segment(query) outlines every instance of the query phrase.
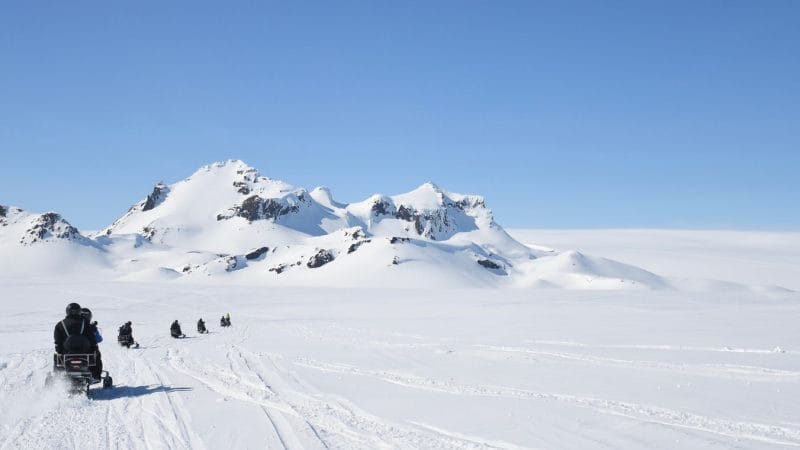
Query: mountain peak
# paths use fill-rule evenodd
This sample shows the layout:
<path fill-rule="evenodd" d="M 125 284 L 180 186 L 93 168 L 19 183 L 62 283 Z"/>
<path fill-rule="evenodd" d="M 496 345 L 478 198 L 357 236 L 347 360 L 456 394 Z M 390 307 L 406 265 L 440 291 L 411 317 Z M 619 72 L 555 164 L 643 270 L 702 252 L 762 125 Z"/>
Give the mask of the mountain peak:
<path fill-rule="evenodd" d="M 235 159 L 226 160 L 215 162 L 200 167 L 197 172 L 206 172 L 213 171 L 221 169 L 227 169 L 231 168 L 239 170 L 248 171 L 256 171 L 253 167 L 241 160 Z"/>

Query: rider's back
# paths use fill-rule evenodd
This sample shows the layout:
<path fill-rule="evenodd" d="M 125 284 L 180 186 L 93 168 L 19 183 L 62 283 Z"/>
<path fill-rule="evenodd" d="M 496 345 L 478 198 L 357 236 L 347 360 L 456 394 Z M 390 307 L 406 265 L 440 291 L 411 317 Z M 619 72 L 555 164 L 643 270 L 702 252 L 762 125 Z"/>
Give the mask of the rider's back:
<path fill-rule="evenodd" d="M 57 353 L 62 354 L 67 352 L 72 353 L 88 353 L 95 349 L 97 344 L 95 338 L 93 329 L 87 321 L 80 317 L 67 316 L 55 325 L 54 334 L 55 347 Z"/>

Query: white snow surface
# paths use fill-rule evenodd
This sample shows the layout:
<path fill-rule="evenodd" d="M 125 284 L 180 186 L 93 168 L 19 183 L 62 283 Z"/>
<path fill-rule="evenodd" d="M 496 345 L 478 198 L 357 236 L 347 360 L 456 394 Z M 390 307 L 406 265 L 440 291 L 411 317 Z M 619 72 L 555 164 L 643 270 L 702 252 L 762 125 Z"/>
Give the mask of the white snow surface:
<path fill-rule="evenodd" d="M 385 448 L 536 448 L 559 449 L 630 448 L 791 448 L 800 446 L 800 295 L 787 289 L 755 288 L 776 285 L 797 289 L 795 274 L 800 273 L 796 233 L 605 230 L 601 232 L 516 230 L 512 234 L 546 254 L 548 247 L 558 250 L 552 259 L 536 258 L 520 271 L 554 273 L 550 278 L 582 289 L 533 289 L 514 285 L 458 288 L 471 274 L 437 270 L 437 265 L 451 261 L 451 244 L 425 241 L 425 260 L 391 268 L 408 271 L 409 288 L 380 287 L 383 265 L 361 275 L 367 287 L 346 287 L 332 282 L 346 270 L 311 279 L 292 269 L 283 274 L 298 279 L 283 285 L 233 281 L 235 277 L 180 273 L 130 261 L 125 269 L 102 261 L 135 251 L 141 261 L 193 258 L 210 272 L 220 270 L 207 249 L 184 255 L 131 234 L 114 236 L 101 249 L 72 242 L 48 241 L 24 247 L 0 246 L 5 260 L 11 247 L 16 258 L 33 251 L 51 255 L 73 273 L 65 277 L 54 264 L 26 273 L 0 273 L 0 291 L 6 319 L 0 331 L 0 449 L 66 448 L 292 448 L 364 449 Z M 43 386 L 52 361 L 52 329 L 71 300 L 90 307 L 104 332 L 103 359 L 117 386 L 109 390 L 93 389 L 89 398 L 67 395 L 63 385 Z M 701 286 L 677 283 L 669 289 L 596 289 L 559 278 L 625 271 L 605 256 L 668 275 L 670 280 L 715 279 Z M 130 319 L 140 349 L 121 349 L 114 340 L 118 325 Z M 366 246 L 353 253 L 369 261 L 384 256 L 382 246 Z M 178 318 L 188 339 L 170 339 L 167 327 Z M 193 326 L 202 316 L 212 333 L 198 336 Z M 233 327 L 218 328 L 218 318 L 230 311 Z M 68 256 L 86 265 L 82 271 L 64 263 Z M 341 258 L 356 270 L 367 270 L 368 265 Z M 98 261 L 68 252 L 93 251 Z M 404 258 L 410 258 L 420 243 L 410 244 Z M 323 239 L 344 239 L 343 232 Z"/>

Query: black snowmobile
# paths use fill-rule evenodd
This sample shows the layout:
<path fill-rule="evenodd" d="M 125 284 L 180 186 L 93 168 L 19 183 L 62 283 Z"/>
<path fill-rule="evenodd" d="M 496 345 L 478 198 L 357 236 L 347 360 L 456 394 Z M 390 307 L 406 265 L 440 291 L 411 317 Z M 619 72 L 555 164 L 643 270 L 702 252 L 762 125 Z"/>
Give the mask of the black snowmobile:
<path fill-rule="evenodd" d="M 77 393 L 84 392 L 88 397 L 91 385 L 102 383 L 103 389 L 110 389 L 113 385 L 113 381 L 107 370 L 102 371 L 99 379 L 95 379 L 92 374 L 92 368 L 96 366 L 96 354 L 90 351 L 91 345 L 87 338 L 81 335 L 71 335 L 64 343 L 65 354 L 54 354 L 54 362 L 53 371 L 49 373 L 45 381 L 46 385 L 50 385 L 56 376 L 64 376 L 70 383 L 70 393 Z"/>
<path fill-rule="evenodd" d="M 208 331 L 202 318 L 198 320 L 197 325 L 197 330 L 199 334 L 203 334 L 208 333 Z"/>
<path fill-rule="evenodd" d="M 178 320 L 175 320 L 172 324 L 170 328 L 170 333 L 171 337 L 176 338 L 185 338 L 186 336 L 182 332 Z"/>
<path fill-rule="evenodd" d="M 131 322 L 128 322 L 119 328 L 118 341 L 119 345 L 128 348 L 138 348 L 139 346 L 138 342 L 135 341 L 132 335 L 132 331 Z"/>

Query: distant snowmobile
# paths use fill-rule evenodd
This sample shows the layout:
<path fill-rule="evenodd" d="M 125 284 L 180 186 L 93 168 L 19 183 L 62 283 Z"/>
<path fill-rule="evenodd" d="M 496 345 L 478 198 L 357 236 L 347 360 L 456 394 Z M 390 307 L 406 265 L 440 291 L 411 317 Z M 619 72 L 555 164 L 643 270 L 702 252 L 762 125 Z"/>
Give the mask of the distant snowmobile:
<path fill-rule="evenodd" d="M 221 317 L 220 322 L 220 326 L 223 327 L 230 327 L 231 325 L 230 315 L 229 313 Z"/>
<path fill-rule="evenodd" d="M 202 318 L 200 318 L 197 323 L 197 332 L 201 334 L 208 333 L 208 331 Z"/>
<path fill-rule="evenodd" d="M 186 336 L 182 332 L 178 320 L 175 320 L 172 324 L 170 328 L 170 333 L 173 338 L 185 338 Z"/>
<path fill-rule="evenodd" d="M 127 348 L 138 348 L 139 346 L 138 342 L 135 341 L 132 335 L 132 329 L 131 322 L 129 321 L 119 328 L 118 341 L 119 344 Z"/>

